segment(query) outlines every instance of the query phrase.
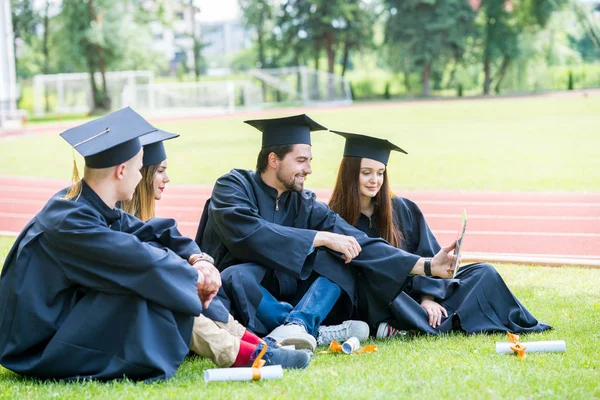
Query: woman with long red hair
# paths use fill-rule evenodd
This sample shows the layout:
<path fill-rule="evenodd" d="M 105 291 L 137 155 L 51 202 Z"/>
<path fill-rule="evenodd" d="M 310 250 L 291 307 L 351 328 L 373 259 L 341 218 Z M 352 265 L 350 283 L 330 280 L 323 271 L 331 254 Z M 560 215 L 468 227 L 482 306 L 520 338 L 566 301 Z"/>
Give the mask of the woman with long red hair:
<path fill-rule="evenodd" d="M 377 338 L 389 338 L 404 330 L 434 334 L 456 330 L 472 333 L 502 331 L 519 332 L 550 330 L 550 325 L 539 323 L 513 295 L 492 265 L 484 263 L 477 263 L 461 267 L 455 279 L 441 279 L 430 276 L 416 275 L 412 277 L 391 304 L 381 304 L 374 294 L 377 289 L 359 278 L 357 290 L 359 297 L 358 306 L 361 319 L 366 320 Z M 351 224 L 371 237 L 381 237 L 393 246 L 423 257 L 432 257 L 440 250 L 440 246 L 428 225 L 419 207 L 411 200 L 392 194 L 387 175 L 387 165 L 391 151 L 406 152 L 389 141 L 368 136 L 336 131 L 331 131 L 346 138 L 344 154 L 329 204 L 330 208 Z M 428 275 L 428 264 L 426 260 L 425 271 Z"/>

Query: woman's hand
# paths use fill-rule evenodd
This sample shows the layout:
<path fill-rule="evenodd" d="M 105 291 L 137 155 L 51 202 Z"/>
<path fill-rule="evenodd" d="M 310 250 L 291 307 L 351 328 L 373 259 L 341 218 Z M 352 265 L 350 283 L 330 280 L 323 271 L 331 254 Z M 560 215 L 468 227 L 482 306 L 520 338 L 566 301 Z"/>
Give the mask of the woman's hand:
<path fill-rule="evenodd" d="M 429 318 L 429 325 L 435 328 L 441 325 L 442 315 L 448 317 L 446 309 L 436 302 L 432 296 L 423 296 L 421 303 L 421 306 L 425 309 L 428 314 Z"/>
<path fill-rule="evenodd" d="M 457 245 L 457 241 L 455 240 L 448 246 L 441 249 L 431 260 L 431 269 L 432 275 L 437 277 L 444 278 L 452 278 L 454 270 L 453 267 L 456 260 L 456 256 L 450 253 L 455 249 Z"/>

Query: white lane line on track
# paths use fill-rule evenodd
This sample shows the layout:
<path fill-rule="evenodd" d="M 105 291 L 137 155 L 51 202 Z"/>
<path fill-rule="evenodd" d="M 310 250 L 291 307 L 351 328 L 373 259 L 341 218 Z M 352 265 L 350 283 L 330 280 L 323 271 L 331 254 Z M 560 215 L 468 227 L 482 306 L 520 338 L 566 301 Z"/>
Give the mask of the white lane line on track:
<path fill-rule="evenodd" d="M 509 220 L 559 220 L 563 221 L 567 220 L 580 221 L 600 221 L 600 216 L 559 216 L 555 215 L 547 216 L 538 216 L 504 215 L 482 214 L 469 214 L 468 219 L 483 219 L 481 220 L 489 219 L 496 220 L 494 219 Z M 458 214 L 446 214 L 424 213 L 428 220 L 436 218 L 441 219 L 458 219 L 462 216 Z"/>
<path fill-rule="evenodd" d="M 519 201 L 508 201 L 504 202 L 500 201 L 476 201 L 434 200 L 419 200 L 419 205 L 423 204 L 438 205 L 457 205 L 464 206 L 468 205 L 497 206 L 535 206 L 539 207 L 543 206 L 556 207 L 600 207 L 600 203 L 592 202 L 581 203 L 577 202 L 541 202 Z"/>
<path fill-rule="evenodd" d="M 424 199 L 417 202 L 420 204 L 443 205 L 474 205 L 513 206 L 541 206 L 564 207 L 600 207 L 600 202 L 575 202 L 531 201 L 505 201 L 465 200 L 428 200 Z M 16 191 L 25 192 L 46 193 L 50 191 L 56 192 L 67 186 L 47 187 L 17 186 L 5 186 L 5 192 Z M 210 195 L 211 190 L 209 188 L 206 193 L 196 194 L 179 193 L 177 194 L 173 193 L 172 195 L 178 198 L 189 199 L 196 199 L 203 200 Z"/>
<path fill-rule="evenodd" d="M 492 254 L 505 256 L 508 257 L 522 257 L 539 258 L 543 257 L 556 258 L 570 258 L 600 260 L 600 255 L 575 255 L 553 254 L 529 253 L 495 253 L 473 252 L 466 253 L 472 258 L 476 257 L 480 257 L 484 255 L 488 255 Z"/>
<path fill-rule="evenodd" d="M 533 232 L 511 231 L 469 231 L 466 233 L 470 236 L 483 235 L 514 236 L 535 236 L 558 237 L 600 237 L 600 233 L 572 233 L 550 232 Z M 433 230 L 433 234 L 452 234 L 456 235 L 458 231 L 452 230 Z"/>

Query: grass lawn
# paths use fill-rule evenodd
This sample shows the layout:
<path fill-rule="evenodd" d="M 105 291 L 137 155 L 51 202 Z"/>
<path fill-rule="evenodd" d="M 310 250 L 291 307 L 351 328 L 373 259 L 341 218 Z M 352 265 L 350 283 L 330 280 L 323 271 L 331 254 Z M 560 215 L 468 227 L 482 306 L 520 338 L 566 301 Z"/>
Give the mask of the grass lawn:
<path fill-rule="evenodd" d="M 284 378 L 276 381 L 204 384 L 202 370 L 214 367 L 210 361 L 194 358 L 185 361 L 173 379 L 165 382 L 150 384 L 123 382 L 102 383 L 94 382 L 72 383 L 54 383 L 22 378 L 0 367 L 0 397 L 17 399 L 56 398 L 64 399 L 149 398 L 279 398 L 369 399 L 418 398 L 502 399 L 507 398 L 556 398 L 587 399 L 600 397 L 600 320 L 597 316 L 600 311 L 600 270 L 573 268 L 526 267 L 511 265 L 498 265 L 498 269 L 515 294 L 537 318 L 554 326 L 554 330 L 539 334 L 522 335 L 521 341 L 552 340 L 566 340 L 567 353 L 531 354 L 523 361 L 513 356 L 495 354 L 495 342 L 504 340 L 504 334 L 469 336 L 454 334 L 437 337 L 421 337 L 405 340 L 376 341 L 380 351 L 375 354 L 356 356 L 316 354 L 308 370 L 286 372 Z M 0 263 L 5 256 L 13 239 L 0 237 Z"/>
<path fill-rule="evenodd" d="M 310 116 L 332 129 L 370 134 L 387 138 L 408 151 L 409 155 L 393 154 L 389 166 L 392 186 L 401 189 L 535 190 L 600 191 L 600 133 L 600 96 L 584 98 L 532 98 L 430 102 L 357 106 L 339 109 L 307 109 Z M 167 142 L 170 176 L 173 183 L 205 184 L 212 185 L 217 178 L 234 167 L 253 169 L 260 144 L 260 135 L 252 128 L 242 123 L 247 116 L 166 123 L 159 124 L 161 128 L 182 134 L 180 138 Z M 1 141 L 0 152 L 5 174 L 23 175 L 70 179 L 72 150 L 57 134 L 5 138 Z M 313 174 L 306 183 L 308 188 L 332 188 L 343 151 L 343 138 L 323 131 L 313 134 Z M 291 112 L 281 111 L 272 116 L 286 115 Z"/>
<path fill-rule="evenodd" d="M 202 370 L 214 367 L 210 361 L 197 359 L 186 360 L 174 378 L 166 382 L 145 385 L 128 382 L 47 383 L 22 378 L 0 367 L 0 398 L 132 398 L 323 398 L 357 399 L 434 398 L 570 398 L 579 399 L 600 398 L 600 269 L 529 267 L 499 264 L 499 270 L 515 294 L 537 318 L 554 326 L 554 331 L 523 336 L 521 341 L 566 340 L 567 352 L 563 354 L 531 354 L 522 362 L 513 356 L 495 354 L 495 341 L 504 341 L 504 334 L 467 336 L 459 334 L 377 342 L 379 352 L 371 355 L 353 356 L 316 354 L 307 371 L 286 372 L 284 378 L 278 381 L 204 384 Z M 433 102 L 361 106 L 339 109 L 306 110 L 309 115 L 330 128 L 385 137 L 407 150 L 410 155 L 393 154 L 389 165 L 393 187 L 411 189 L 516 190 L 600 191 L 600 133 L 600 97 L 582 98 L 535 98 L 480 101 Z M 261 136 L 240 122 L 250 116 L 159 124 L 161 128 L 179 133 L 181 138 L 167 142 L 170 176 L 173 182 L 212 185 L 219 176 L 235 167 L 253 168 Z M 5 167 L 3 174 L 10 174 L 70 179 L 72 149 L 57 135 L 46 134 L 26 137 L 11 137 L 0 140 L 0 156 Z M 313 135 L 313 173 L 306 185 L 313 188 L 327 188 L 333 185 L 343 148 L 343 138 L 319 131 Z M 0 266 L 15 239 L 0 237 Z"/>

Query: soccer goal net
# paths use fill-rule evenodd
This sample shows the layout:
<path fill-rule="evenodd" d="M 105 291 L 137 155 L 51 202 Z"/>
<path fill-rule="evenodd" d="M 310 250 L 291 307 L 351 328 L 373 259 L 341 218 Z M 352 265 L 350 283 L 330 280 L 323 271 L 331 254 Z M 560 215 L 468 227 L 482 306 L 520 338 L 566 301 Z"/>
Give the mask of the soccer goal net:
<path fill-rule="evenodd" d="M 93 107 L 90 73 L 65 73 L 64 74 L 36 75 L 33 79 L 33 87 L 34 93 L 33 100 L 33 111 L 36 116 L 52 113 L 60 114 L 79 113 L 88 113 Z M 154 81 L 154 73 L 150 71 L 117 71 L 105 73 L 107 92 L 111 100 L 111 109 L 119 109 L 125 106 L 121 102 L 121 95 L 126 85 L 148 84 Z M 101 88 L 103 84 L 101 73 L 96 73 L 94 77 L 97 86 Z"/>

